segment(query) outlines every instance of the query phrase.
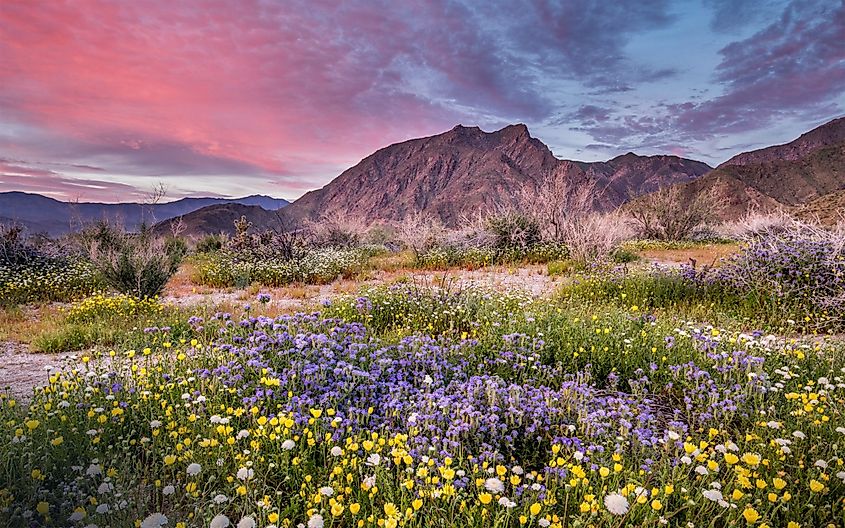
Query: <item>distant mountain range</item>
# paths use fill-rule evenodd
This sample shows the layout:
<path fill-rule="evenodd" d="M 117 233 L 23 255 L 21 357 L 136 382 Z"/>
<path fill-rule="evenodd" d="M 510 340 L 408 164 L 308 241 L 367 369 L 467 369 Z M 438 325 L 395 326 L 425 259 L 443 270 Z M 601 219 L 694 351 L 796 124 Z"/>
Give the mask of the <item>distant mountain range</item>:
<path fill-rule="evenodd" d="M 233 199 L 211 197 L 207 198 L 185 198 L 171 202 L 153 204 L 127 203 L 110 204 L 98 203 L 70 203 L 57 200 L 37 194 L 18 192 L 1 192 L 0 197 L 0 223 L 16 223 L 26 227 L 30 233 L 45 233 L 51 235 L 57 235 L 78 229 L 82 225 L 99 220 L 106 220 L 120 223 L 128 229 L 136 229 L 144 222 L 153 225 L 209 207 L 219 207 L 235 204 L 247 206 L 256 206 L 264 210 L 277 210 L 290 204 L 287 200 L 260 195 L 255 195 Z"/>
<path fill-rule="evenodd" d="M 838 118 L 804 134 L 790 143 L 738 154 L 714 169 L 702 162 L 670 155 L 644 156 L 629 153 L 604 162 L 583 162 L 559 159 L 521 123 L 488 133 L 476 127 L 457 126 L 442 134 L 401 142 L 378 150 L 318 190 L 311 191 L 293 203 L 264 196 L 251 196 L 239 199 L 189 198 L 152 206 L 137 204 L 69 204 L 38 195 L 22 193 L 0 193 L 0 222 L 12 220 L 24 224 L 33 232 L 63 233 L 82 222 L 105 218 L 119 220 L 132 229 L 143 221 L 160 223 L 155 229 L 165 233 L 170 219 L 181 216 L 186 235 L 197 236 L 207 233 L 232 232 L 234 220 L 244 215 L 255 227 L 274 227 L 320 217 L 342 215 L 364 219 L 368 223 L 399 221 L 408 214 L 418 212 L 435 215 L 449 225 L 456 225 L 463 216 L 514 203 L 516 191 L 548 178 L 568 179 L 576 185 L 595 184 L 595 207 L 607 211 L 633 200 L 629 207 L 636 207 L 638 197 L 666 187 L 678 185 L 687 199 L 701 193 L 714 193 L 725 219 L 734 219 L 751 210 L 787 210 L 805 217 L 818 217 L 827 222 L 837 219 L 845 205 L 845 118 Z"/>

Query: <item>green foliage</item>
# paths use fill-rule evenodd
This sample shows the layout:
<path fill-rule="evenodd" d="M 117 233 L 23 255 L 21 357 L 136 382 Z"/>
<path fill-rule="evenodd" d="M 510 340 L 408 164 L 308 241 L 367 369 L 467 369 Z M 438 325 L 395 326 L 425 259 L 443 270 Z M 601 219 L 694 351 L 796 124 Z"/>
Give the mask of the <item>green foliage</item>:
<path fill-rule="evenodd" d="M 641 258 L 638 254 L 632 251 L 628 250 L 624 248 L 617 248 L 611 255 L 612 262 L 619 264 L 631 263 L 640 260 Z"/>
<path fill-rule="evenodd" d="M 516 249 L 525 250 L 541 242 L 541 232 L 539 223 L 529 216 L 514 212 L 510 212 L 488 218 L 488 227 L 494 237 L 494 248 L 501 250 L 509 250 Z"/>
<path fill-rule="evenodd" d="M 226 251 L 207 256 L 199 261 L 197 271 L 192 280 L 200 284 L 218 287 L 232 287 L 243 288 L 254 283 L 275 287 L 293 283 L 320 284 L 328 283 L 340 277 L 350 277 L 361 271 L 365 266 L 369 257 L 373 255 L 373 248 L 345 249 L 327 248 L 300 252 L 295 258 L 242 259 L 239 255 Z"/>
<path fill-rule="evenodd" d="M 225 235 L 215 235 L 211 234 L 203 237 L 196 243 L 195 250 L 196 253 L 211 253 L 219 251 L 223 248 L 226 241 Z"/>
<path fill-rule="evenodd" d="M 86 240 L 92 261 L 107 285 L 118 292 L 133 295 L 139 298 L 153 297 L 161 293 L 169 279 L 175 274 L 188 248 L 183 240 L 174 238 L 162 239 L 155 237 L 148 229 L 136 234 L 128 233 L 117 227 L 102 223 L 87 233 Z"/>

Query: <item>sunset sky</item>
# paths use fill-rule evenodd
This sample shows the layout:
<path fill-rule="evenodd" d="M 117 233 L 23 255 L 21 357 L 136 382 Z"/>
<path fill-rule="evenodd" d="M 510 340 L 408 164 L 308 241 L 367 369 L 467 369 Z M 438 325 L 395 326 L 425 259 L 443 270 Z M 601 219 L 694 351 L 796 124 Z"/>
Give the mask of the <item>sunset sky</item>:
<path fill-rule="evenodd" d="M 138 199 L 159 182 L 166 184 L 169 200 L 185 196 L 240 196 L 258 193 L 291 199 L 320 186 L 380 147 L 406 139 L 443 132 L 460 123 L 492 130 L 521 121 L 559 157 L 595 161 L 631 151 L 641 154 L 672 153 L 716 164 L 740 151 L 790 140 L 845 111 L 845 10 L 842 0 L 706 0 L 675 2 L 656 0 L 484 1 L 340 1 L 2 0 L 0 4 L 0 191 L 21 190 L 67 199 L 114 202 Z"/>

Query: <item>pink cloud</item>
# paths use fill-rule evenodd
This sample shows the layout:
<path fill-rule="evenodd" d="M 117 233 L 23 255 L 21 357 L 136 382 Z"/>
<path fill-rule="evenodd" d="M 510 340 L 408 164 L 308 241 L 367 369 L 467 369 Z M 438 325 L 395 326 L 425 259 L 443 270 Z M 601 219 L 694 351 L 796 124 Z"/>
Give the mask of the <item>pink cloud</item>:
<path fill-rule="evenodd" d="M 388 143 L 444 131 L 457 123 L 539 121 L 549 116 L 554 104 L 545 87 L 546 76 L 590 80 L 599 86 L 633 83 L 647 68 L 628 68 L 622 49 L 632 33 L 669 22 L 664 0 L 641 0 L 612 10 L 593 0 L 576 0 L 563 8 L 552 2 L 532 1 L 516 13 L 507 1 L 483 4 L 431 1 L 409 4 L 381 1 L 304 0 L 283 2 L 210 0 L 201 2 L 80 0 L 32 3 L 28 0 L 3 0 L 0 13 L 0 153 L 31 161 L 94 165 L 121 174 L 172 177 L 241 177 L 251 182 L 279 182 L 280 188 L 297 192 L 327 181 L 344 167 Z"/>

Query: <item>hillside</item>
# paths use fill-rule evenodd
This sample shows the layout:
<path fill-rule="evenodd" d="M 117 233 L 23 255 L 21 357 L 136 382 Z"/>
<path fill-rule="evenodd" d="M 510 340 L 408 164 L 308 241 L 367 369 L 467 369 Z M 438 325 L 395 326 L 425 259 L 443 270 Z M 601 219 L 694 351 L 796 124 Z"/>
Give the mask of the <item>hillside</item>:
<path fill-rule="evenodd" d="M 673 156 L 640 156 L 630 153 L 605 162 L 591 163 L 557 159 L 545 144 L 531 136 L 526 126 L 519 123 L 488 134 L 477 127 L 458 126 L 442 134 L 403 142 L 386 147 L 365 158 L 321 189 L 309 192 L 285 210 L 285 216 L 299 219 L 324 215 L 347 215 L 363 218 L 369 222 L 401 220 L 408 213 L 421 212 L 434 214 L 448 224 L 455 224 L 462 215 L 514 203 L 516 192 L 525 185 L 534 185 L 544 177 L 565 178 L 577 183 L 594 181 L 600 193 L 596 198 L 597 208 L 611 209 L 635 196 L 664 186 L 692 180 L 712 170 L 706 164 Z"/>
<path fill-rule="evenodd" d="M 123 224 L 128 229 L 136 229 L 143 221 L 151 224 L 168 220 L 212 205 L 238 204 L 250 206 L 259 206 L 269 210 L 274 210 L 286 206 L 289 202 L 285 200 L 258 195 L 254 195 L 236 199 L 216 198 L 185 198 L 171 202 L 154 204 L 126 203 L 109 204 L 97 203 L 72 203 L 64 202 L 40 195 L 21 192 L 1 192 L 0 197 L 0 217 L 22 225 L 32 233 L 46 233 L 52 235 L 58 235 L 74 230 L 87 223 L 98 220 L 106 220 Z"/>
<path fill-rule="evenodd" d="M 736 155 L 711 172 L 692 182 L 680 184 L 684 196 L 688 199 L 703 193 L 713 193 L 722 208 L 720 212 L 723 219 L 735 219 L 751 210 L 766 211 L 778 209 L 789 210 L 803 210 L 805 204 L 815 203 L 811 208 L 816 211 L 825 204 L 834 207 L 841 202 L 834 199 L 822 200 L 825 196 L 845 189 L 845 118 L 838 118 L 802 135 L 793 142 Z"/>
<path fill-rule="evenodd" d="M 282 224 L 276 211 L 269 211 L 259 206 L 234 203 L 228 203 L 208 206 L 192 212 L 181 217 L 181 228 L 180 235 L 189 238 L 198 238 L 207 234 L 224 234 L 231 235 L 235 232 L 234 223 L 243 216 L 254 226 L 258 226 L 263 229 L 276 227 Z M 156 234 L 165 236 L 172 233 L 171 223 L 179 220 L 175 218 L 160 222 L 153 226 L 153 230 Z"/>

